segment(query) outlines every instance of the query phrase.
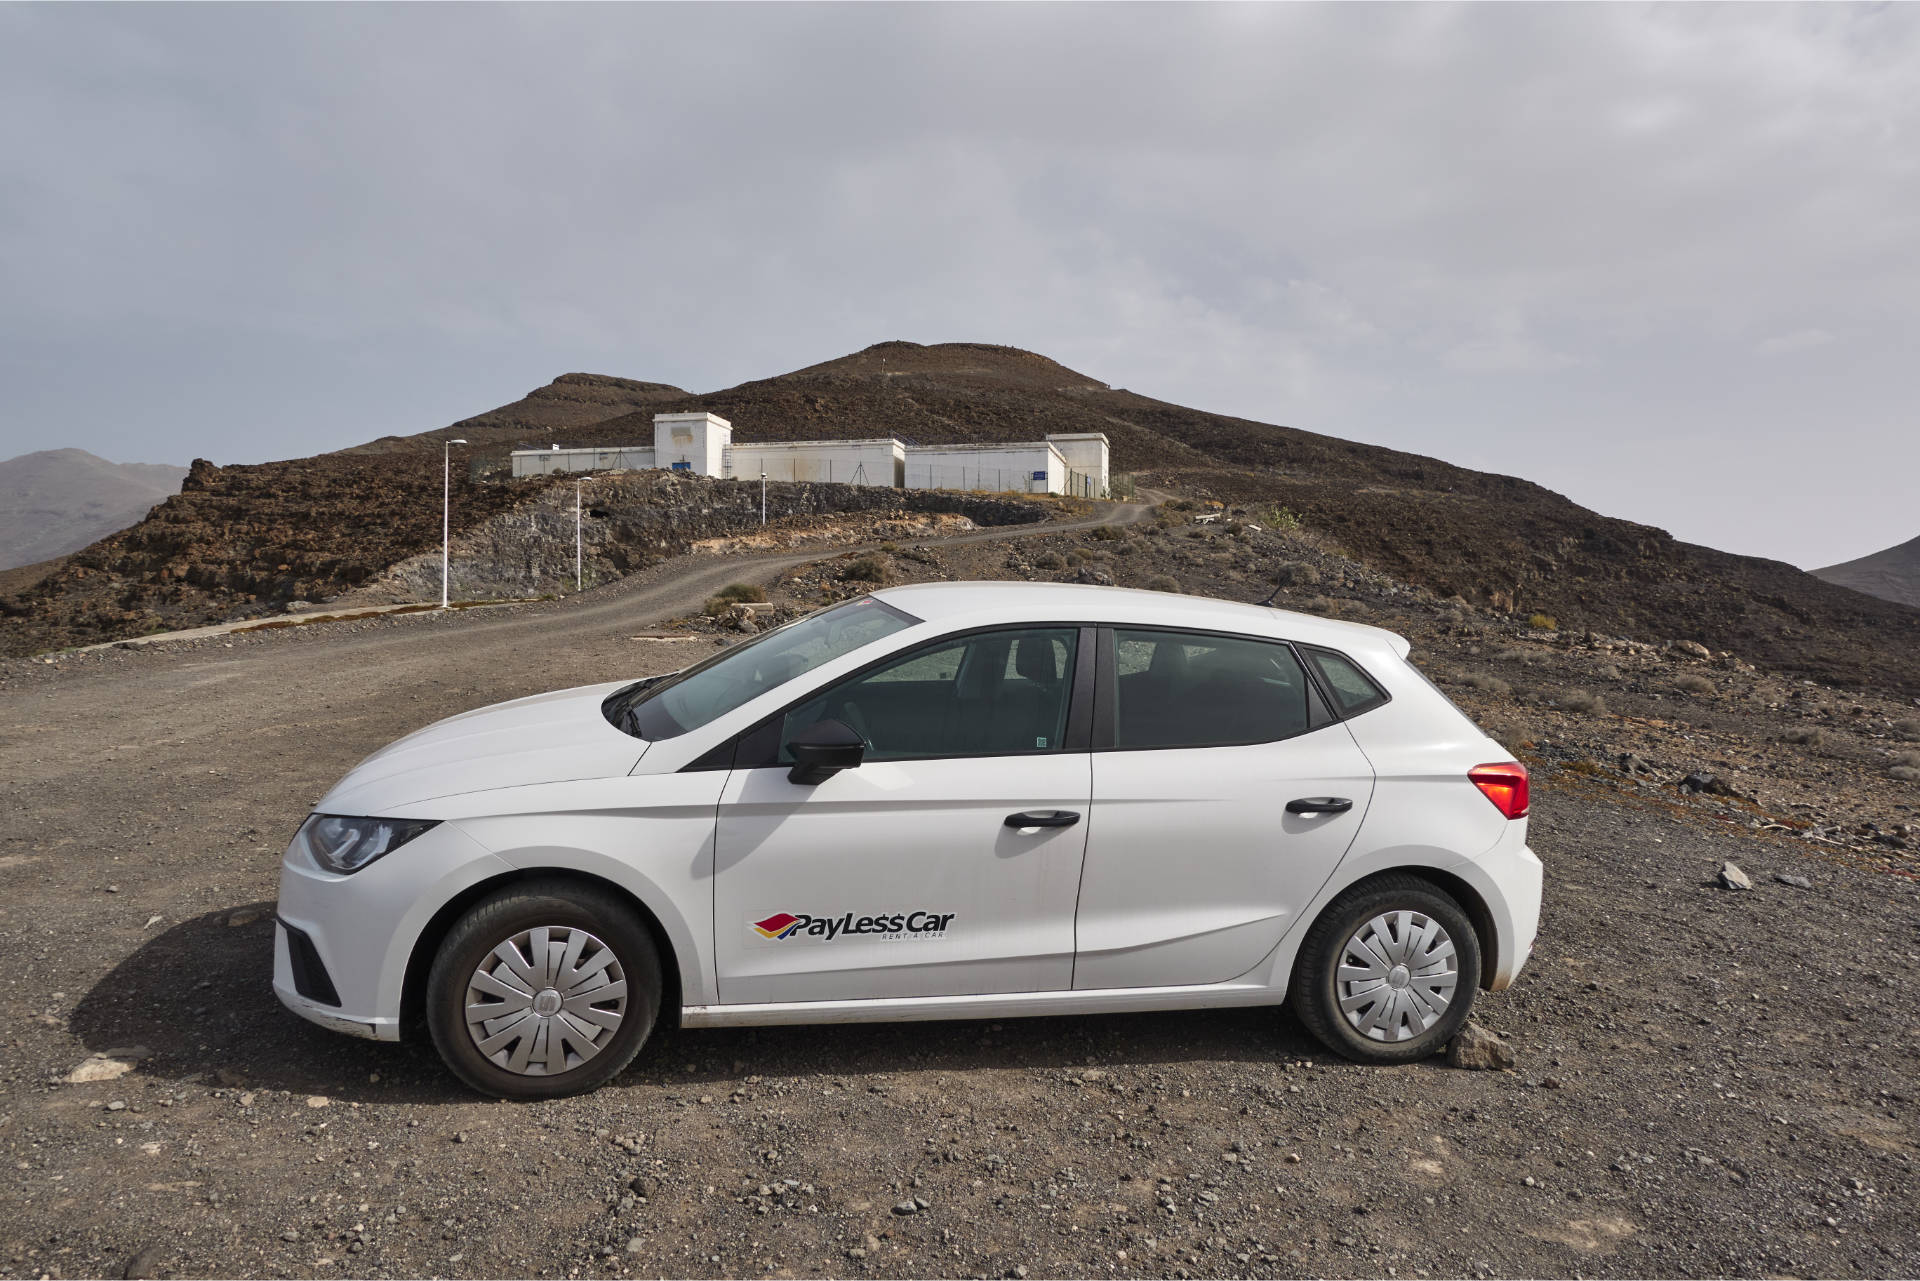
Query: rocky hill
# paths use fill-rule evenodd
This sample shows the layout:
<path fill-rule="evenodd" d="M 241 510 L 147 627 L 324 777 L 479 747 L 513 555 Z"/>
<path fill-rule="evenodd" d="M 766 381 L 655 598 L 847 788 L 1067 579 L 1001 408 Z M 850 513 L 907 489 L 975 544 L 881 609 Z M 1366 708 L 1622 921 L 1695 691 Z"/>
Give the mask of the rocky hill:
<path fill-rule="evenodd" d="M 1113 443 L 1115 472 L 1138 472 L 1157 488 L 1235 503 L 1310 529 L 1358 560 L 1429 591 L 1502 613 L 1550 616 L 1561 630 L 1692 640 L 1800 678 L 1920 696 L 1920 609 L 1864 596 L 1785 565 L 1682 543 L 1656 528 L 1605 517 L 1524 479 L 1472 471 L 1425 457 L 1170 404 L 1110 386 L 1029 351 L 987 345 L 886 342 L 836 360 L 707 394 L 611 377 L 570 373 L 513 404 L 427 434 L 375 441 L 345 453 L 249 468 L 196 466 L 198 481 L 145 524 L 83 552 L 60 574 L 0 604 L 0 651 L 14 652 L 181 622 L 196 609 L 257 608 L 360 584 L 384 567 L 437 545 L 439 439 L 462 434 L 482 466 L 519 445 L 647 443 L 654 413 L 705 409 L 731 419 L 739 440 L 893 437 L 919 442 L 1031 440 L 1050 432 L 1104 431 Z M 458 480 L 455 525 L 462 530 L 529 496 L 531 483 L 480 484 Z M 205 581 L 230 594 L 192 597 Z"/>
<path fill-rule="evenodd" d="M 1920 536 L 1901 544 L 1851 561 L 1811 571 L 1814 575 L 1826 581 L 1886 600 L 1909 606 L 1920 607 Z"/>
<path fill-rule="evenodd" d="M 178 491 L 187 468 L 171 465 L 114 463 L 77 448 L 37 451 L 0 462 L 0 571 L 61 557 L 140 520 L 152 507 Z"/>

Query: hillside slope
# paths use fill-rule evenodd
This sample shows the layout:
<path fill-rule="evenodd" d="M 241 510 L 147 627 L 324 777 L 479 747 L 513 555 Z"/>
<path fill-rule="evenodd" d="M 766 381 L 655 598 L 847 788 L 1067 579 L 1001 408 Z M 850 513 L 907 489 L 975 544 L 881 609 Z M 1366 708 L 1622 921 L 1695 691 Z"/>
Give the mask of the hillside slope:
<path fill-rule="evenodd" d="M 1816 576 L 1828 582 L 1889 601 L 1920 608 L 1920 536 L 1902 544 L 1847 562 L 1810 571 Z"/>
<path fill-rule="evenodd" d="M 477 462 L 501 462 L 516 444 L 606 445 L 651 442 L 654 413 L 705 409 L 728 418 L 741 441 L 892 436 L 925 443 L 1035 439 L 1051 432 L 1104 431 L 1113 443 L 1115 472 L 1143 472 L 1159 488 L 1204 493 L 1260 513 L 1281 505 L 1354 556 L 1408 583 L 1499 612 L 1552 614 L 1561 628 L 1700 642 L 1788 673 L 1830 683 L 1920 695 L 1920 610 L 1864 596 L 1785 565 L 1680 543 L 1660 529 L 1605 517 L 1527 480 L 1474 471 L 1413 454 L 1178 406 L 1110 386 L 1034 353 L 993 345 L 885 342 L 848 356 L 707 394 L 605 376 L 569 374 L 515 403 L 421 436 L 380 440 L 341 454 L 247 468 L 211 469 L 189 504 L 203 506 L 220 497 L 218 526 L 239 532 L 181 539 L 181 528 L 155 542 L 137 529 L 81 553 L 59 572 L 1 605 L 0 651 L 29 652 L 70 619 L 86 615 L 88 636 L 136 626 L 177 588 L 183 565 L 189 582 L 228 576 L 259 608 L 346 577 L 332 570 L 303 578 L 294 566 L 345 556 L 349 573 L 362 576 L 379 556 L 419 554 L 437 543 L 438 441 L 453 432 L 469 438 Z M 307 521 L 345 522 L 353 501 L 404 507 L 406 520 L 367 517 L 384 534 L 364 554 L 348 529 L 322 534 Z M 514 502 L 519 486 L 457 484 L 456 528 Z M 308 487 L 329 476 L 340 503 L 285 505 L 280 496 L 282 474 Z M 149 523 L 158 531 L 180 522 L 164 508 Z M 354 500 L 361 477 L 378 486 Z M 159 610 L 176 626 L 180 609 Z"/>
<path fill-rule="evenodd" d="M 142 519 L 153 506 L 178 490 L 187 468 L 160 464 L 118 464 L 76 448 L 33 452 L 0 462 L 0 570 L 30 565 L 65 555 Z"/>

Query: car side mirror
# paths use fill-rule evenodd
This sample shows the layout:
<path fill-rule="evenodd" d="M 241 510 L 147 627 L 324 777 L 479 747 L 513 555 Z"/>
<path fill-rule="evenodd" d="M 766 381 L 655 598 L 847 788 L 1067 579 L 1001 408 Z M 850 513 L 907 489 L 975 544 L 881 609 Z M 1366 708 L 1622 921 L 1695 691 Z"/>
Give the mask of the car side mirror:
<path fill-rule="evenodd" d="M 864 758 L 866 743 L 857 732 L 840 720 L 824 719 L 798 730 L 785 747 L 795 762 L 788 776 L 790 782 L 805 785 L 819 784 L 839 771 L 859 766 Z"/>

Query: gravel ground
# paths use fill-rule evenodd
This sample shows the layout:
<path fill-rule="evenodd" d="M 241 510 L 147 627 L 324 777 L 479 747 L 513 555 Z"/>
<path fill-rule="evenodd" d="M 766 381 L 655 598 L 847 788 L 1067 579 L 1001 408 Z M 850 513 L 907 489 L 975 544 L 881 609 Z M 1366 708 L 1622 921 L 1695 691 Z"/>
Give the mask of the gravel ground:
<path fill-rule="evenodd" d="M 6 1051 L 0 1058 L 0 1271 L 9 1276 L 962 1275 L 1913 1275 L 1920 1272 L 1913 1095 L 1920 1058 L 1920 891 L 1912 881 L 1824 860 L 1787 838 L 1713 830 L 1706 819 L 1563 772 L 1542 783 L 1532 837 L 1549 868 L 1549 901 L 1535 958 L 1510 992 L 1482 998 L 1478 1018 L 1513 1044 L 1515 1072 L 1356 1068 L 1324 1054 L 1286 1014 L 1264 1011 L 663 1034 L 620 1081 L 590 1097 L 514 1107 L 468 1095 L 424 1048 L 331 1036 L 279 1009 L 267 985 L 278 852 L 310 802 L 367 750 L 438 716 L 525 692 L 679 666 L 715 641 L 631 638 L 718 583 L 793 563 L 765 557 L 498 615 L 347 624 L 10 671 L 0 694 L 0 865 L 11 881 L 0 911 Z M 123 1076 L 68 1084 L 88 1057 L 137 1047 Z M 1714 872 L 1731 857 L 1753 878 L 1753 891 L 1719 889 Z"/>

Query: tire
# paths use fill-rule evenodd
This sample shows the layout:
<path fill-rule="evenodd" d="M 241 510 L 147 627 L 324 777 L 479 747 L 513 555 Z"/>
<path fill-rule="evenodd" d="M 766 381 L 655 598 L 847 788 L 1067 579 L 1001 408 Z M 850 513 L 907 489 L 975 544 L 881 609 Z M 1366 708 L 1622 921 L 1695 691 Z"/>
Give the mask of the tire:
<path fill-rule="evenodd" d="M 1431 883 L 1409 874 L 1389 874 L 1361 883 L 1334 900 L 1309 929 L 1295 964 L 1290 1003 L 1303 1025 L 1330 1050 L 1355 1061 L 1384 1064 L 1412 1062 L 1432 1055 L 1450 1040 L 1469 1016 L 1482 971 L 1479 938 L 1458 903 Z M 1372 957 L 1366 966 L 1356 963 L 1344 977 L 1340 970 L 1349 946 L 1368 947 Z M 1423 953 L 1429 922 L 1445 932 L 1445 940 L 1435 934 Z M 1447 988 L 1445 1007 L 1434 1008 L 1441 988 Z M 1451 956 L 1435 959 L 1445 943 L 1452 943 Z M 1343 997 L 1355 1005 L 1351 1012 L 1342 1008 Z M 1451 986 L 1438 981 L 1451 973 Z M 1377 991 L 1382 998 L 1367 1001 Z"/>
<path fill-rule="evenodd" d="M 630 1065 L 655 1026 L 662 999 L 661 961 L 652 934 L 632 910 L 608 893 L 562 880 L 515 885 L 484 898 L 454 924 L 437 951 L 427 983 L 426 1019 L 435 1047 L 453 1073 L 478 1092 L 495 1098 L 524 1100 L 559 1097 L 594 1090 Z M 468 1023 L 469 1004 L 500 1008 L 501 1014 Z"/>

